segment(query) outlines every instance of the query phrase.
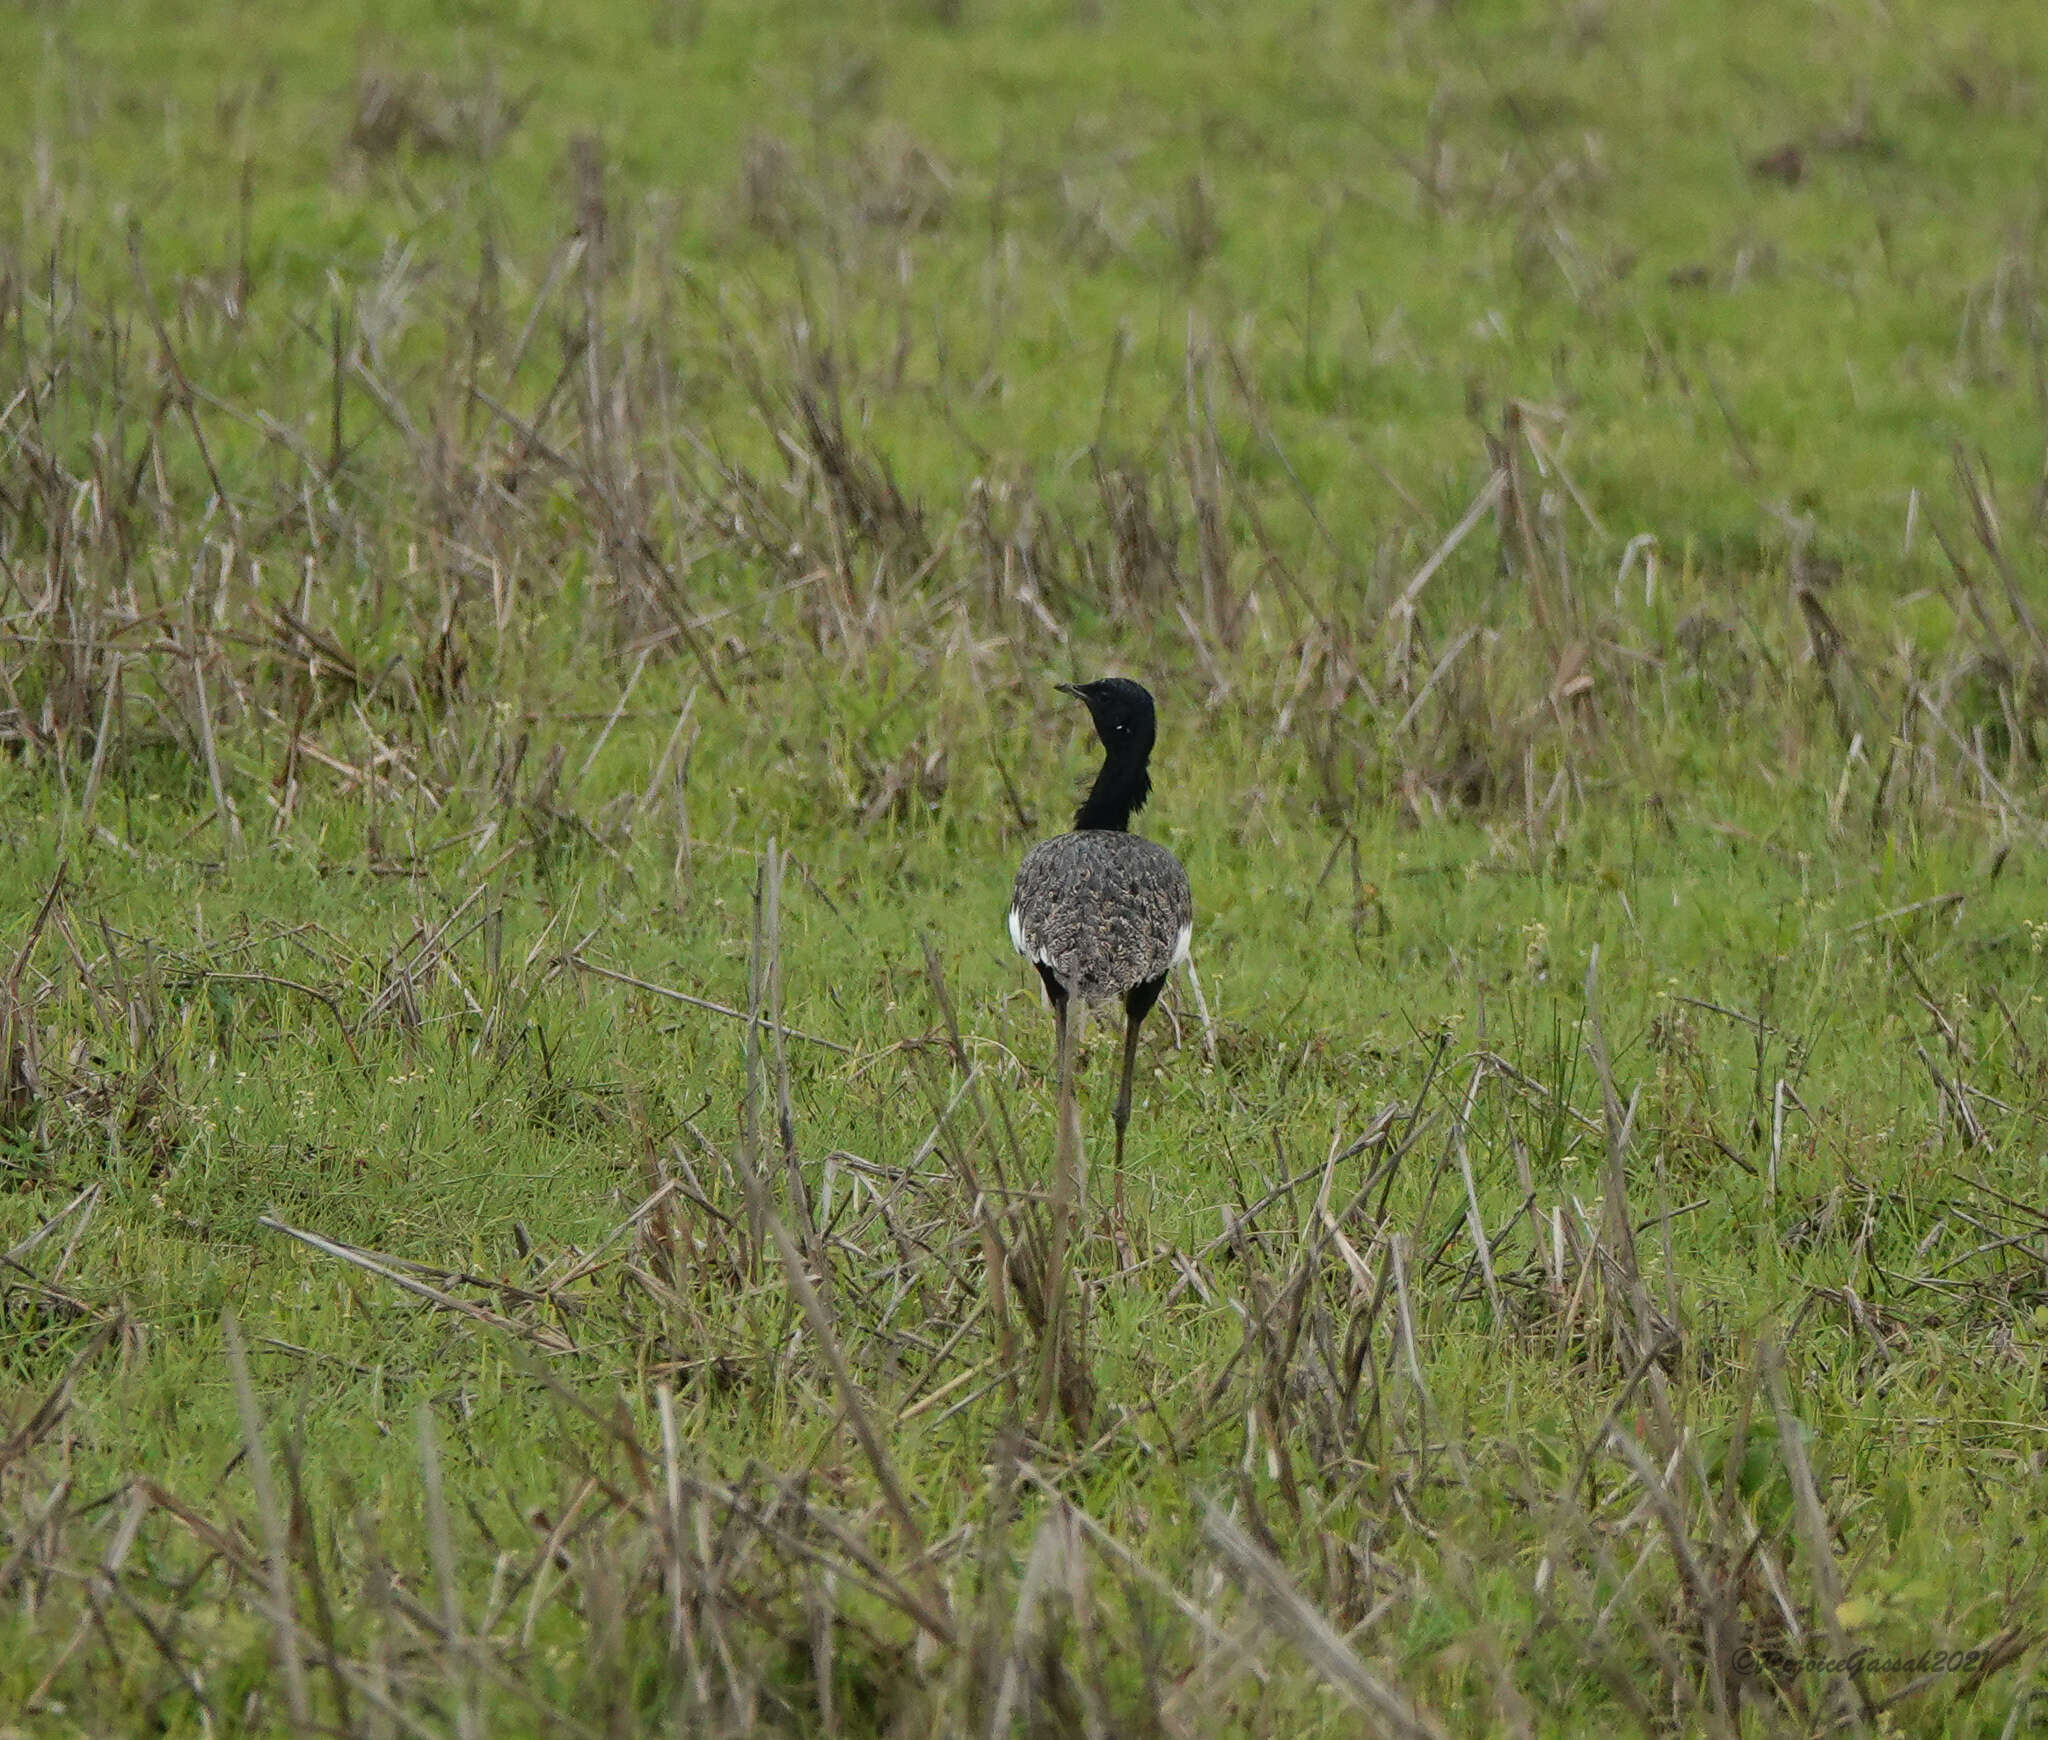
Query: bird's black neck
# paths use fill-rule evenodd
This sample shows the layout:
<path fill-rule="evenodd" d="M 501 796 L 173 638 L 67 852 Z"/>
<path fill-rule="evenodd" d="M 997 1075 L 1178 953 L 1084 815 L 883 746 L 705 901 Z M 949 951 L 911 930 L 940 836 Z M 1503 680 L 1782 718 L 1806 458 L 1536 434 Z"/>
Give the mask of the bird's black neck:
<path fill-rule="evenodd" d="M 1143 806 L 1151 790 L 1148 769 L 1149 747 L 1109 750 L 1102 768 L 1075 819 L 1076 830 L 1126 831 L 1132 814 Z"/>

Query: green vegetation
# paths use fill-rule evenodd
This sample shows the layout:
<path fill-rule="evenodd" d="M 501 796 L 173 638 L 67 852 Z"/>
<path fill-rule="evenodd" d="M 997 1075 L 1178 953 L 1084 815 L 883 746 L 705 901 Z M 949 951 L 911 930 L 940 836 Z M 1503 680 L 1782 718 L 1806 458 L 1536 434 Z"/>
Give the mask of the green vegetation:
<path fill-rule="evenodd" d="M 19 10 L 0 69 L 0 827 L 7 843 L 0 1063 L 0 1734 L 2027 1734 L 2043 1721 L 2048 1319 L 2048 577 L 2043 266 L 2048 44 L 2032 0 L 1808 6 L 1531 0 L 1234 8 L 1185 0 L 380 4 L 284 10 L 44 3 Z M 1086 1338 L 1039 1395 L 1052 1024 L 1001 923 L 1014 863 L 1064 819 L 1093 744 L 1052 681 L 1119 669 L 1162 704 L 1152 831 L 1184 857 L 1199 903 L 1194 967 L 1148 1025 L 1125 1225 L 1104 1215 L 1113 1050 L 1097 1028 L 1082 1075 L 1094 1200 L 1062 1278 Z"/>

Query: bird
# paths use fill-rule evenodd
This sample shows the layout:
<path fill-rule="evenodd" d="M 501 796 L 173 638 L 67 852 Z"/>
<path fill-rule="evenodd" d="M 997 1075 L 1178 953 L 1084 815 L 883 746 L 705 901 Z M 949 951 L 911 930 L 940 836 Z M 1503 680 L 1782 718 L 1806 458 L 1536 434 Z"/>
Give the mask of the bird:
<path fill-rule="evenodd" d="M 1157 736 L 1153 695 L 1129 678 L 1110 677 L 1087 683 L 1055 685 L 1086 704 L 1104 752 L 1103 764 L 1068 832 L 1035 844 L 1020 864 L 1007 917 L 1012 943 L 1037 971 L 1055 1015 L 1063 1160 L 1059 1194 L 1071 1199 L 1079 1174 L 1078 1112 L 1074 1110 L 1073 1069 L 1080 1017 L 1069 1012 L 1077 1000 L 1084 1008 L 1121 999 L 1125 1020 L 1121 1081 L 1114 1109 L 1116 1218 L 1123 1219 L 1123 1159 L 1139 1030 L 1174 967 L 1187 959 L 1193 935 L 1193 898 L 1186 871 L 1170 849 L 1129 832 L 1130 819 L 1150 795 L 1149 759 Z M 1076 1128 L 1068 1151 L 1070 1119 Z"/>

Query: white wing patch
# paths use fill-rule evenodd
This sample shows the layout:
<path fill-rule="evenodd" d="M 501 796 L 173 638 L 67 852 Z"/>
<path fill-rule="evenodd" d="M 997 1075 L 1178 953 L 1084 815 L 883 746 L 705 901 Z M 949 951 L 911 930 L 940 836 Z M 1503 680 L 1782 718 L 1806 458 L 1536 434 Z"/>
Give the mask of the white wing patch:
<path fill-rule="evenodd" d="M 1182 965 L 1188 958 L 1191 945 L 1193 927 L 1191 921 L 1181 925 L 1177 934 L 1171 965 Z M 1015 926 L 1015 918 L 1013 913 L 1012 921 L 1014 934 Z"/>
<path fill-rule="evenodd" d="M 1050 964 L 1048 957 L 1036 951 L 1029 945 L 1025 936 L 1019 911 L 1013 906 L 1008 913 L 1009 932 L 1016 952 L 1035 965 Z"/>

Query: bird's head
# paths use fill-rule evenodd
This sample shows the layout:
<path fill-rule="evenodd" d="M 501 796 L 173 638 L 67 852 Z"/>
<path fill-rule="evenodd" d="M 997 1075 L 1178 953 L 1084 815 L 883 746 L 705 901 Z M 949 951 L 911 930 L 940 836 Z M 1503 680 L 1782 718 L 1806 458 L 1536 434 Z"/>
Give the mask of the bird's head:
<path fill-rule="evenodd" d="M 1100 741 L 1113 756 L 1146 756 L 1154 744 L 1156 729 L 1154 699 L 1143 686 L 1127 678 L 1110 677 L 1082 684 L 1059 683 L 1056 687 L 1082 700 L 1087 706 Z"/>

